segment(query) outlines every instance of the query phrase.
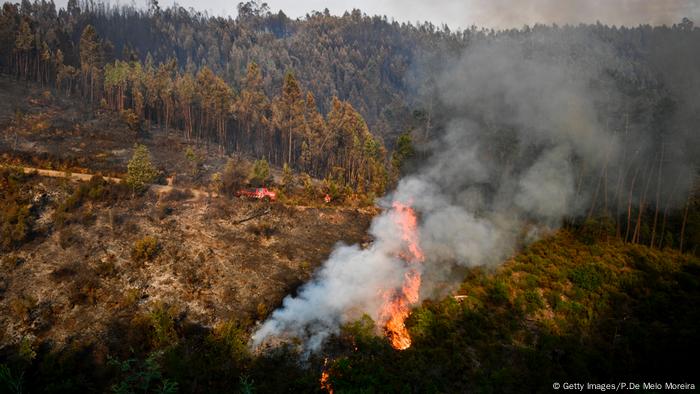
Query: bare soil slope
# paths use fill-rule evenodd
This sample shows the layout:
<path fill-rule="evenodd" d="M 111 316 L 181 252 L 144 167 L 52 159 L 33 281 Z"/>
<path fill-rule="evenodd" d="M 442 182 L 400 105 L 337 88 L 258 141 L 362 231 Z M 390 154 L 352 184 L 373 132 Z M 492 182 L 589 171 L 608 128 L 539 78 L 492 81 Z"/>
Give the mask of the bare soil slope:
<path fill-rule="evenodd" d="M 66 181 L 35 176 L 27 181 L 24 190 L 36 204 L 32 208 L 37 215 L 32 241 L 2 256 L 1 272 L 4 291 L 0 300 L 0 334 L 4 344 L 15 343 L 28 336 L 61 344 L 80 338 L 89 341 L 109 338 L 109 328 L 119 319 L 129 319 L 148 310 L 157 302 L 169 305 L 193 322 L 209 326 L 221 321 L 234 320 L 251 323 L 264 316 L 281 302 L 282 298 L 310 277 L 314 269 L 328 256 L 336 242 L 363 242 L 372 212 L 346 209 L 305 208 L 226 199 L 175 201 L 161 201 L 153 194 L 112 203 L 87 201 L 60 230 L 55 221 L 55 203 L 67 198 L 73 185 Z M 146 236 L 157 238 L 158 247 L 154 256 L 143 261 L 132 257 L 136 242 Z M 235 223 L 261 211 L 268 213 L 240 224 Z"/>

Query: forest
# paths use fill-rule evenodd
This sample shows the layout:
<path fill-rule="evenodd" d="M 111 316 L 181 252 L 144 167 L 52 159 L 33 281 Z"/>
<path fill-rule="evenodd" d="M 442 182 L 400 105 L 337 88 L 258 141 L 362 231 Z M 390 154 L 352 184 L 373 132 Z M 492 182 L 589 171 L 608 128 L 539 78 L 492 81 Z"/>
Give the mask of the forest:
<path fill-rule="evenodd" d="M 337 17 L 324 9 L 294 20 L 258 1 L 239 2 L 237 17 L 224 17 L 150 0 L 147 7 L 73 0 L 59 10 L 52 0 L 4 2 L 0 14 L 0 83 L 8 100 L 0 106 L 0 270 L 0 391 L 21 392 L 465 392 L 547 392 L 553 382 L 577 379 L 595 382 L 660 380 L 691 384 L 700 343 L 696 322 L 700 305 L 700 131 L 700 29 L 687 17 L 672 25 L 540 24 L 500 30 L 473 27 L 456 30 L 428 23 L 403 23 L 355 9 Z M 389 344 L 378 315 L 329 312 L 330 327 L 312 316 L 288 329 L 279 318 L 293 299 L 319 283 L 345 244 L 357 245 L 358 256 L 396 235 L 380 226 L 400 199 L 416 208 L 421 247 L 426 250 L 423 290 L 404 323 L 413 345 L 399 352 Z M 68 182 L 77 169 L 132 178 L 137 158 L 149 168 L 141 191 L 95 177 L 87 183 Z M 352 300 L 344 285 L 353 284 L 365 293 L 355 305 L 378 292 L 361 287 L 385 273 L 371 270 L 336 278 L 337 292 Z M 234 197 L 241 187 L 262 185 L 278 191 L 281 200 L 261 207 Z M 251 337 L 268 321 L 293 340 L 262 350 L 251 346 Z M 65 179 L 46 180 L 19 168 L 39 163 L 66 172 Z M 144 186 L 178 173 L 171 192 L 158 195 Z M 329 334 L 310 354 L 306 344 L 319 323 Z M 38 151 L 41 143 L 64 149 Z M 326 312 L 311 302 L 308 310 Z"/>
<path fill-rule="evenodd" d="M 452 32 L 447 26 L 437 27 L 428 22 L 416 25 L 388 21 L 386 17 L 364 15 L 358 9 L 337 18 L 325 12 L 314 12 L 299 20 L 290 20 L 283 12 L 273 13 L 266 4 L 253 1 L 239 4 L 236 18 L 213 17 L 177 6 L 163 9 L 153 0 L 147 9 L 70 0 L 66 9 L 57 10 L 53 2 L 3 4 L 0 52 L 0 69 L 23 80 L 40 82 L 66 94 L 80 96 L 93 107 L 119 112 L 137 128 L 143 123 L 182 132 L 187 139 L 216 144 L 223 152 L 245 152 L 279 166 L 285 165 L 319 178 L 332 178 L 355 189 L 381 196 L 390 181 L 396 182 L 406 147 L 396 145 L 402 135 L 421 149 L 446 125 L 448 110 L 439 98 L 437 76 L 465 49 L 506 36 L 523 41 L 539 36 L 589 34 L 610 45 L 624 62 L 608 70 L 616 87 L 628 97 L 609 109 L 610 129 L 627 133 L 631 145 L 636 139 L 630 132 L 650 124 L 662 130 L 677 116 L 692 116 L 690 100 L 692 82 L 683 87 L 679 71 L 691 81 L 697 80 L 697 30 L 687 18 L 672 26 L 609 27 L 604 25 L 556 26 L 543 25 L 500 31 L 473 28 Z M 598 55 L 579 47 L 568 55 L 572 61 Z M 660 131 L 652 155 L 658 155 L 664 130 Z"/>

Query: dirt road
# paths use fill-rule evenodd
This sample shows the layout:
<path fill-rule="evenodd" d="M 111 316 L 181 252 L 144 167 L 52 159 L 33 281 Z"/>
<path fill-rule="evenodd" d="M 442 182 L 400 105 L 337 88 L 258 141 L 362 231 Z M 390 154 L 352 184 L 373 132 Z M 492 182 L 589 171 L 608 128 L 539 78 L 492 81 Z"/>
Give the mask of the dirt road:
<path fill-rule="evenodd" d="M 97 174 L 83 173 L 76 173 L 61 171 L 44 169 L 29 167 L 20 167 L 25 174 L 35 173 L 40 176 L 68 179 L 72 181 L 82 181 L 87 182 Z M 149 188 L 160 196 L 175 190 L 183 192 L 189 192 L 193 195 L 191 199 L 197 200 L 209 197 L 217 197 L 217 193 L 211 193 L 207 191 L 197 189 L 185 188 L 181 188 L 170 185 L 164 185 L 150 184 Z M 103 176 L 104 180 L 115 183 L 120 183 L 124 181 L 122 178 L 109 177 Z M 4 167 L 2 164 L 0 167 Z"/>

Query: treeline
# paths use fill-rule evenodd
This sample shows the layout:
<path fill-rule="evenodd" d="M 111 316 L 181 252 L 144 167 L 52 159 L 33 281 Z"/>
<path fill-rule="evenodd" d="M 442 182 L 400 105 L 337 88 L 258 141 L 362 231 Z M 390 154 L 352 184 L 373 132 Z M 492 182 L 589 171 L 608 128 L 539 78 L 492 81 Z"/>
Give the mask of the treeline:
<path fill-rule="evenodd" d="M 155 65 L 175 60 L 181 71 L 187 70 L 196 73 L 206 67 L 226 82 L 235 91 L 241 91 L 250 63 L 258 63 L 262 74 L 261 87 L 269 97 L 277 95 L 288 71 L 293 70 L 303 90 L 312 92 L 321 113 L 329 113 L 333 108 L 333 97 L 350 102 L 378 134 L 387 137 L 391 142 L 412 123 L 411 98 L 408 86 L 421 79 L 413 65 L 435 57 L 446 49 L 458 51 L 468 40 L 469 32 L 452 33 L 446 28 L 437 28 L 430 24 L 416 26 L 387 21 L 386 17 L 369 17 L 356 10 L 341 17 L 332 16 L 327 12 L 315 12 L 304 20 L 291 20 L 283 12 L 272 13 L 266 5 L 253 1 L 239 4 L 237 18 L 210 17 L 206 14 L 177 6 L 161 9 L 154 0 L 147 9 L 88 2 L 69 1 L 66 8 L 57 10 L 54 2 L 25 1 L 20 4 L 4 4 L 0 30 L 0 68 L 16 67 L 19 51 L 24 65 L 30 53 L 44 54 L 47 63 L 50 52 L 62 51 L 63 63 L 74 68 L 64 68 L 64 77 L 80 71 L 82 58 L 80 48 L 81 35 L 89 25 L 102 37 L 103 63 L 110 63 L 116 59 L 146 63 L 150 57 Z M 15 53 L 16 35 L 20 30 L 26 38 Z"/>
<path fill-rule="evenodd" d="M 0 70 L 86 98 L 93 105 L 119 111 L 136 126 L 142 122 L 182 131 L 186 138 L 217 144 L 222 150 L 242 152 L 322 178 L 332 178 L 358 190 L 380 193 L 386 183 L 395 180 L 407 157 L 425 159 L 435 139 L 442 135 L 458 111 L 442 93 L 453 82 L 448 75 L 462 54 L 503 39 L 514 40 L 533 54 L 551 53 L 552 60 L 600 70 L 600 78 L 590 81 L 598 95 L 595 108 L 601 124 L 621 141 L 625 159 L 605 165 L 605 172 L 585 172 L 586 163 L 574 162 L 581 169 L 575 187 L 592 200 L 582 211 L 584 217 L 614 216 L 618 235 L 640 243 L 659 244 L 666 210 L 687 205 L 696 174 L 686 168 L 697 166 L 691 151 L 700 144 L 694 126 L 699 123 L 700 30 L 687 18 L 672 26 L 615 27 L 600 24 L 572 26 L 536 26 L 500 31 L 473 28 L 457 31 L 431 25 L 398 23 L 379 16 L 367 16 L 356 10 L 339 17 L 316 11 L 297 21 L 254 1 L 239 4 L 237 18 L 214 17 L 177 6 L 163 9 L 153 0 L 147 9 L 70 0 L 66 8 L 57 10 L 53 2 L 23 0 L 21 4 L 4 3 L 0 18 Z M 505 106 L 489 119 L 481 106 L 473 106 L 469 118 L 479 121 L 480 137 L 489 151 L 507 161 L 518 148 L 511 135 L 514 125 L 503 120 L 510 111 Z M 541 38 L 562 37 L 547 47 Z"/>
<path fill-rule="evenodd" d="M 102 39 L 92 25 L 85 26 L 76 45 L 79 56 L 78 66 L 67 64 L 63 50 L 48 44 L 51 35 L 43 31 L 40 21 L 23 14 L 22 9 L 6 2 L 0 19 L 7 28 L 3 35 L 6 68 L 18 78 L 54 87 L 62 93 L 81 97 L 94 106 L 120 112 L 135 130 L 143 123 L 160 125 L 167 132 L 172 128 L 180 130 L 188 140 L 217 144 L 222 152 L 246 152 L 280 166 L 284 164 L 315 177 L 329 179 L 358 193 L 383 194 L 389 179 L 387 152 L 381 139 L 373 136 L 363 118 L 349 102 L 333 96 L 330 109 L 325 117 L 319 112 L 313 92 L 303 90 L 292 71 L 288 71 L 276 94 L 269 97 L 264 88 L 264 77 L 260 67 L 254 62 L 249 64 L 237 91 L 206 65 L 197 69 L 180 67 L 176 59 L 156 64 L 150 54 L 143 63 L 135 56 L 127 56 L 126 60 L 108 61 L 113 46 L 109 41 Z M 33 7 L 45 7 L 45 3 L 36 3 Z"/>

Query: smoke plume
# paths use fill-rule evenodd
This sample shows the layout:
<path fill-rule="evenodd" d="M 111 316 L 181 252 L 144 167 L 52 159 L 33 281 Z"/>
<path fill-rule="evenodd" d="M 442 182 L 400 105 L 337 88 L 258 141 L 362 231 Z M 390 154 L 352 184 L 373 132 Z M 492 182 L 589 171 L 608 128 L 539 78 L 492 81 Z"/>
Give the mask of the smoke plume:
<path fill-rule="evenodd" d="M 599 21 L 605 24 L 635 26 L 640 24 L 669 25 L 680 22 L 684 16 L 694 20 L 700 19 L 700 6 L 696 0 L 469 0 L 461 1 L 439 0 L 428 2 L 417 0 L 389 0 L 374 6 L 381 12 L 409 21 L 423 20 L 427 18 L 435 23 L 445 23 L 452 27 L 467 27 L 474 25 L 492 28 L 516 28 L 537 23 L 553 23 L 566 24 L 595 23 Z"/>
<path fill-rule="evenodd" d="M 437 81 L 438 98 L 448 117 L 445 129 L 424 148 L 429 155 L 414 173 L 402 179 L 395 190 L 379 203 L 388 208 L 394 200 L 411 204 L 419 216 L 419 238 L 426 260 L 423 267 L 426 279 L 420 292 L 423 298 L 441 294 L 440 283 L 457 283 L 462 279 L 451 274 L 455 267 L 494 266 L 513 253 L 519 246 L 560 225 L 565 217 L 584 217 L 592 207 L 614 213 L 629 197 L 645 194 L 650 205 L 658 195 L 645 191 L 642 182 L 632 180 L 635 173 L 663 174 L 664 183 L 658 196 L 664 204 L 683 199 L 692 171 L 689 164 L 684 131 L 664 136 L 664 149 L 680 154 L 666 157 L 661 167 L 655 128 L 641 123 L 632 130 L 622 114 L 627 99 L 610 76 L 629 73 L 632 66 L 615 55 L 614 48 L 583 32 L 564 31 L 560 34 L 533 34 L 517 38 L 503 36 L 471 45 L 465 53 L 452 61 Z M 339 245 L 312 280 L 300 288 L 297 297 L 289 296 L 252 337 L 255 346 L 272 337 L 301 337 L 307 350 L 317 350 L 328 336 L 338 332 L 340 326 L 367 313 L 376 319 L 381 302 L 380 290 L 400 286 L 407 268 L 393 253 L 400 239 L 389 208 L 373 220 L 370 232 L 375 241 L 367 248 Z"/>

